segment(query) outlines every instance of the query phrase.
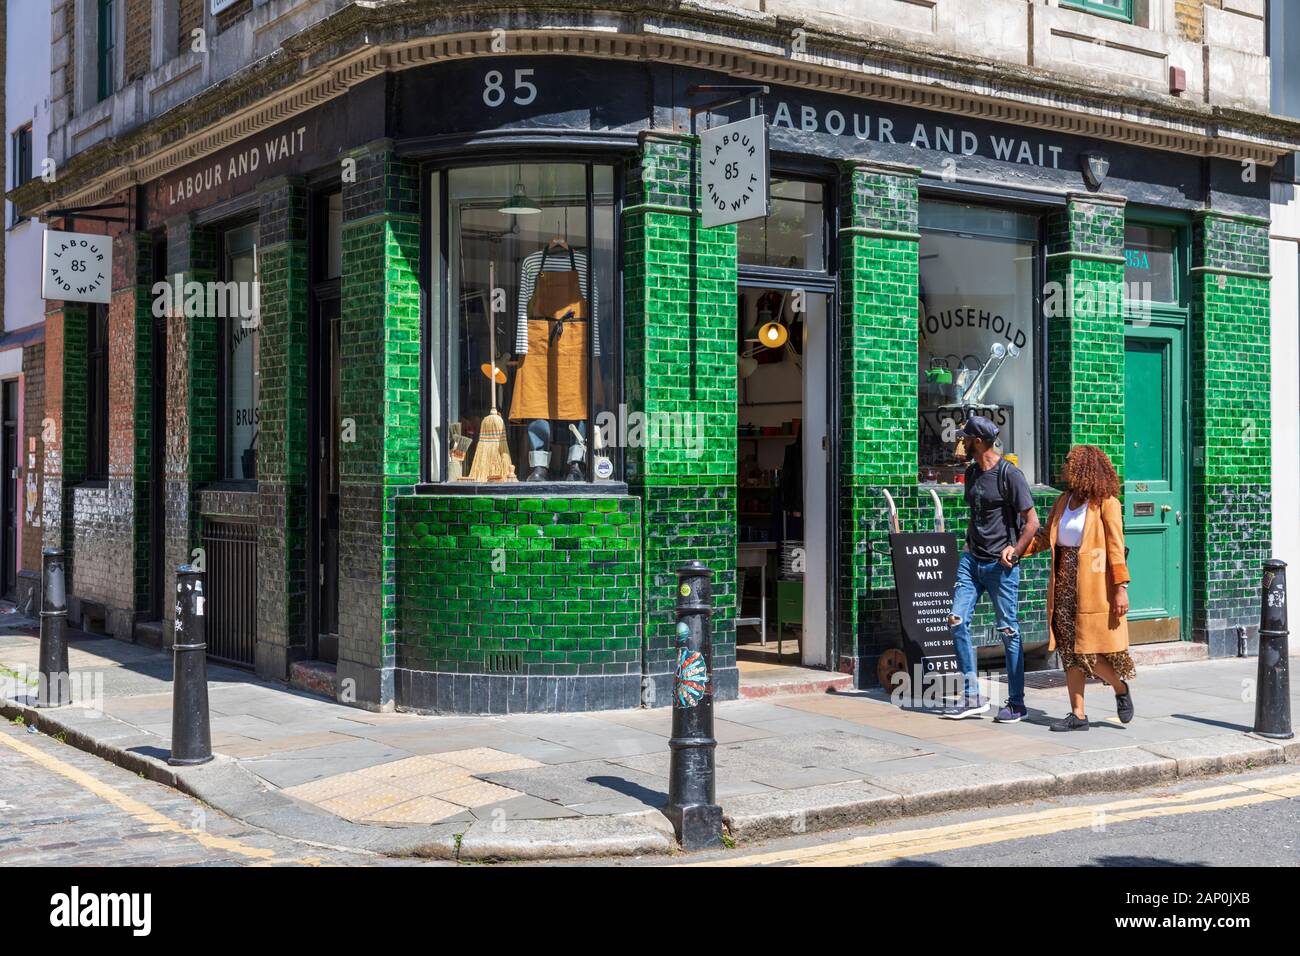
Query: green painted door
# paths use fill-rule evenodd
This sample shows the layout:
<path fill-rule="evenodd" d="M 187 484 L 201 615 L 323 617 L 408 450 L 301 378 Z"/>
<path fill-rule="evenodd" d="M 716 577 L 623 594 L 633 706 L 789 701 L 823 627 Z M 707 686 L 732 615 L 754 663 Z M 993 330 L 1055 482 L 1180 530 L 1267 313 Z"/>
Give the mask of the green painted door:
<path fill-rule="evenodd" d="M 1179 639 L 1183 636 L 1185 545 L 1188 518 L 1185 453 L 1183 332 L 1181 328 L 1129 326 L 1126 339 L 1125 392 L 1124 514 L 1126 543 L 1129 549 L 1131 638 L 1134 643 Z"/>

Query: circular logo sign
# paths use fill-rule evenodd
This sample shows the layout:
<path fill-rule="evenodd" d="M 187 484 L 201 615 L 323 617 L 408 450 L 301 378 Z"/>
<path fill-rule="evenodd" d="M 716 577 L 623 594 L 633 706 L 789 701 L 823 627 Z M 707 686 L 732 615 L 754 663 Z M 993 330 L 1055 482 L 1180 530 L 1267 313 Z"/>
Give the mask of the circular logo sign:
<path fill-rule="evenodd" d="M 601 480 L 607 480 L 613 475 L 613 463 L 609 458 L 603 457 L 597 457 L 595 460 L 595 465 L 594 469 L 596 477 Z"/>
<path fill-rule="evenodd" d="M 110 279 L 111 273 L 111 238 L 107 236 L 64 232 L 47 231 L 45 235 L 42 292 L 44 298 L 108 304 L 111 297 Z"/>

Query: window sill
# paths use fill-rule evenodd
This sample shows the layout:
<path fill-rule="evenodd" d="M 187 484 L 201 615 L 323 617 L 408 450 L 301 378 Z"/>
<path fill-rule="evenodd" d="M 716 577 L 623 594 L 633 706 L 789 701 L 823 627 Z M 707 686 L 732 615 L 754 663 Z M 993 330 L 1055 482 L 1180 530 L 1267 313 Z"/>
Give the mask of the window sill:
<path fill-rule="evenodd" d="M 607 481 L 587 482 L 487 482 L 457 481 L 441 483 L 422 483 L 417 485 L 415 490 L 417 495 L 474 495 L 540 497 L 585 496 L 619 496 L 629 494 L 626 482 Z"/>
<path fill-rule="evenodd" d="M 95 478 L 88 478 L 78 482 L 72 483 L 70 487 L 74 489 L 107 489 L 110 483 L 106 477 L 97 477 Z"/>
<path fill-rule="evenodd" d="M 251 480 L 239 479 L 225 479 L 207 483 L 202 487 L 202 491 L 226 492 L 257 492 L 259 487 L 256 479 Z"/>

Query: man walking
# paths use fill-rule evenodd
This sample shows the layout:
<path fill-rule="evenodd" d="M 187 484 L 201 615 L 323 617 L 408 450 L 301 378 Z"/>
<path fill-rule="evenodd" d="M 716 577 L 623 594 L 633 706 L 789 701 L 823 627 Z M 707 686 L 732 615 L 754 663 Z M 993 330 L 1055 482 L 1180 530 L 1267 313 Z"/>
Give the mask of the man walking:
<path fill-rule="evenodd" d="M 963 698 L 943 710 L 943 718 L 962 719 L 988 712 L 989 701 L 980 697 L 976 653 L 970 637 L 970 620 L 981 595 L 988 592 L 993 604 L 997 627 L 1005 648 L 1009 698 L 994 719 L 999 722 L 1017 722 L 1027 715 L 1024 699 L 1024 661 L 1017 617 L 1020 573 L 1019 561 L 1040 526 L 1029 485 L 1023 473 L 995 449 L 1000 428 L 987 418 L 972 415 L 963 427 L 956 454 L 972 459 L 965 472 L 965 497 L 969 512 L 965 547 L 960 557 L 950 619 L 958 662 L 963 674 Z"/>

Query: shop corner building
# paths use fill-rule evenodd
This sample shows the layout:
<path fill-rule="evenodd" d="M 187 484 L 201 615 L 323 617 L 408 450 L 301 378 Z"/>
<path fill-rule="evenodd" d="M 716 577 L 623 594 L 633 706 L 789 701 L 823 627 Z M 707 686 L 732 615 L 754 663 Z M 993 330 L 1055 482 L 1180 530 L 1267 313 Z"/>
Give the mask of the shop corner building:
<path fill-rule="evenodd" d="M 1271 115 L 1264 3 L 1112 0 L 622 2 L 586 4 L 207 2 L 55 2 L 51 22 L 49 153 L 59 174 L 10 191 L 15 205 L 54 228 L 113 234 L 112 303 L 45 302 L 40 540 L 67 550 L 71 617 L 88 629 L 163 646 L 171 639 L 176 566 L 201 559 L 207 572 L 209 653 L 277 681 L 320 661 L 357 706 L 471 713 L 570 711 L 669 704 L 675 663 L 676 568 L 695 558 L 713 568 L 715 693 L 734 698 L 759 664 L 804 665 L 874 687 L 880 655 L 899 641 L 883 490 L 892 493 L 907 529 L 930 527 L 934 491 L 959 534 L 965 519 L 950 433 L 972 406 L 992 416 L 1046 509 L 1066 450 L 1077 442 L 1102 446 L 1122 473 L 1137 640 L 1198 642 L 1222 656 L 1256 635 L 1260 565 L 1273 551 L 1274 490 L 1296 478 L 1275 464 L 1272 417 L 1270 206 L 1274 164 L 1300 147 L 1300 123 Z M 771 120 L 771 214 L 739 225 L 703 228 L 699 131 L 761 111 Z M 1021 621 L 1030 647 L 1045 641 L 1046 564 L 1026 562 Z M 768 85 L 769 93 L 692 117 L 701 85 Z M 961 402 L 953 390 L 988 365 L 979 396 Z M 512 467 L 473 475 L 503 445 Z M 76 211 L 113 206 L 101 222 Z"/>

